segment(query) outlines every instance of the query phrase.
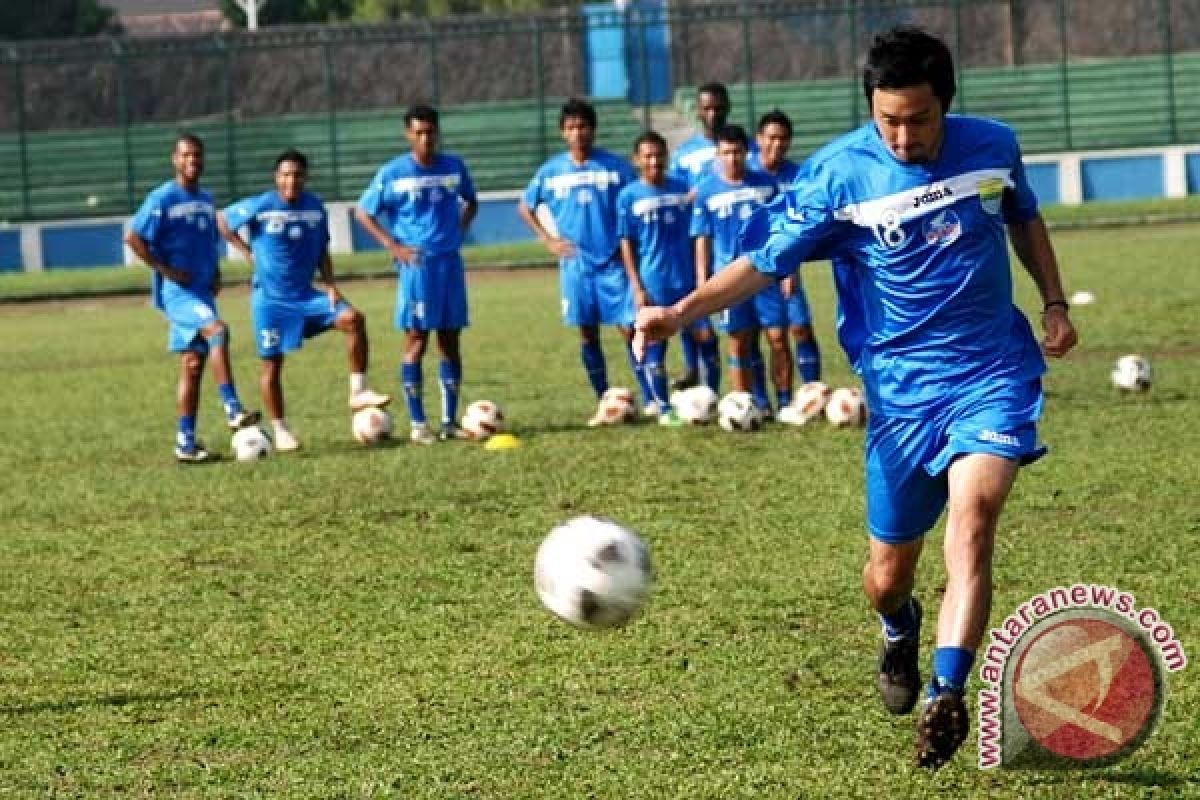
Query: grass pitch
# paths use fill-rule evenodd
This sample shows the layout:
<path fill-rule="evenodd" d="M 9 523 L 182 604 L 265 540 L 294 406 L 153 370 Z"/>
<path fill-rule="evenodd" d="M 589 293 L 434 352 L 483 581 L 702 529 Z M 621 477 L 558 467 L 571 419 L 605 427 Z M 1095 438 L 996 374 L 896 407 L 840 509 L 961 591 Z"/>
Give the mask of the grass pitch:
<path fill-rule="evenodd" d="M 553 272 L 473 277 L 463 398 L 501 402 L 525 447 L 495 454 L 469 444 L 361 449 L 350 438 L 343 345 L 335 332 L 310 342 L 285 368 L 288 415 L 305 451 L 252 465 L 175 466 L 170 456 L 176 362 L 164 352 L 165 324 L 140 298 L 0 307 L 0 468 L 4 475 L 0 552 L 8 576 L 0 600 L 0 797 L 582 798 L 1017 797 L 1199 797 L 1200 693 L 1195 664 L 1170 678 L 1165 714 L 1151 741 L 1122 764 L 1097 771 L 977 771 L 974 734 L 952 765 L 933 775 L 910 768 L 914 721 L 885 714 L 872 689 L 877 627 L 858 586 L 864 553 L 861 434 L 821 426 L 734 437 L 714 428 L 665 430 L 653 425 L 587 431 L 591 405 L 572 332 L 559 326 Z M 1195 661 L 1200 655 L 1196 417 L 1200 407 L 1199 280 L 1194 276 L 1200 229 L 1179 226 L 1058 234 L 1056 240 L 1070 290 L 1091 289 L 1098 302 L 1074 310 L 1083 345 L 1051 370 L 1043 434 L 1053 454 L 1023 473 L 1004 517 L 998 547 L 993 625 L 1037 592 L 1082 580 L 1118 586 L 1158 610 Z M 531 585 L 532 557 L 541 538 L 558 521 L 587 511 L 608 514 L 641 531 L 653 550 L 658 580 L 644 615 L 624 630 L 595 635 L 571 630 L 540 609 Z M 375 385 L 395 392 L 400 335 L 390 328 L 391 283 L 348 283 L 347 294 L 369 316 Z M 831 385 L 852 381 L 832 335 L 829 269 L 813 265 L 806 274 Z M 242 396 L 256 406 L 256 375 L 243 290 L 224 295 Z M 1106 377 L 1116 356 L 1137 350 L 1152 358 L 1157 384 L 1145 396 L 1117 396 Z M 934 533 L 917 588 L 928 609 L 936 607 L 943 575 Z M 205 382 L 200 437 L 228 454 L 212 385 Z M 613 382 L 632 384 L 614 335 L 607 336 Z M 1023 308 L 1038 308 L 1028 278 L 1016 276 Z M 435 365 L 427 360 L 427 403 L 436 408 Z"/>

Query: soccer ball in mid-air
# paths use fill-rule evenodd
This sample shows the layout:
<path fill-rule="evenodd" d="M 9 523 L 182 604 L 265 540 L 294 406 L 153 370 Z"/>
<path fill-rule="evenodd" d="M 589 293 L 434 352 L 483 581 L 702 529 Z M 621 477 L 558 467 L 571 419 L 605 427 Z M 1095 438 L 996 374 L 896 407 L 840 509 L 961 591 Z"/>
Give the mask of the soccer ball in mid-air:
<path fill-rule="evenodd" d="M 819 381 L 813 381 L 801 385 L 797 391 L 790 405 L 784 407 L 779 410 L 778 419 L 785 424 L 801 426 L 822 415 L 832 395 L 832 389 L 824 383 Z"/>
<path fill-rule="evenodd" d="M 866 423 L 867 409 L 862 391 L 857 388 L 840 388 L 833 391 L 825 408 L 825 415 L 830 424 L 836 427 L 858 427 Z"/>
<path fill-rule="evenodd" d="M 468 405 L 461 419 L 461 428 L 465 431 L 474 439 L 483 441 L 504 430 L 505 418 L 502 410 L 496 403 L 485 400 L 479 400 Z"/>
<path fill-rule="evenodd" d="M 717 407 L 718 423 L 722 429 L 732 432 L 752 432 L 761 429 L 764 423 L 764 417 L 760 409 L 756 405 L 753 397 L 749 392 L 733 391 L 721 399 Z"/>
<path fill-rule="evenodd" d="M 716 411 L 719 399 L 716 393 L 707 386 L 701 385 L 678 391 L 672 394 L 670 400 L 671 404 L 681 419 L 689 423 L 698 425 L 710 423 L 716 415 Z"/>
<path fill-rule="evenodd" d="M 623 424 L 636 418 L 637 414 L 633 392 L 627 388 L 621 387 L 613 387 L 605 391 L 600 400 L 595 419 L 598 424 L 609 425 Z"/>
<path fill-rule="evenodd" d="M 240 429 L 233 434 L 231 444 L 235 459 L 240 462 L 247 462 L 267 458 L 273 450 L 272 442 L 259 426 L 251 426 Z"/>
<path fill-rule="evenodd" d="M 536 554 L 534 572 L 536 590 L 543 605 L 556 616 L 575 626 L 590 629 L 610 628 L 622 625 L 634 617 L 645 601 L 652 581 L 652 570 L 648 548 L 636 533 L 609 518 L 581 515 L 554 528 L 542 542 Z"/>
<path fill-rule="evenodd" d="M 1151 365 L 1145 357 L 1135 354 L 1121 356 L 1117 361 L 1111 374 L 1111 381 L 1116 388 L 1123 391 L 1134 392 L 1146 391 L 1150 388 L 1152 381 Z"/>
<path fill-rule="evenodd" d="M 353 415 L 352 422 L 352 432 L 354 437 L 359 443 L 370 446 L 390 438 L 393 428 L 393 422 L 390 413 L 383 409 L 375 407 L 368 407 L 360 410 Z"/>

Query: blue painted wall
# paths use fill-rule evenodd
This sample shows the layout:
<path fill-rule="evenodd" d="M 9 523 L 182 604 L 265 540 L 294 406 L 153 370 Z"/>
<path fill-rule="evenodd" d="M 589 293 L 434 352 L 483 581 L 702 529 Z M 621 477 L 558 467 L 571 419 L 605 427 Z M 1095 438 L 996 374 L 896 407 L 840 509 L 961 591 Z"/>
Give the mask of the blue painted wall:
<path fill-rule="evenodd" d="M 1200 153 L 1190 154 L 1185 156 L 1185 163 L 1187 190 L 1189 194 L 1200 194 Z"/>
<path fill-rule="evenodd" d="M 100 265 L 116 265 L 124 263 L 124 256 L 122 240 L 123 230 L 119 223 L 104 223 L 56 226 L 43 228 L 40 233 L 44 269 L 68 269 L 85 268 Z"/>
<path fill-rule="evenodd" d="M 1081 162 L 1081 180 L 1084 201 L 1133 199 L 1163 197 L 1165 189 L 1161 156 L 1149 155 L 1099 159 L 1086 159 Z"/>
<path fill-rule="evenodd" d="M 0 232 L 0 272 L 22 272 L 24 267 L 20 246 L 20 230 L 6 230 Z"/>
<path fill-rule="evenodd" d="M 586 4 L 582 10 L 586 28 L 586 34 L 584 43 L 588 82 L 588 95 L 598 98 L 624 98 L 630 88 L 626 69 L 625 30 L 612 3 Z"/>
<path fill-rule="evenodd" d="M 1040 205 L 1052 205 L 1060 202 L 1059 179 L 1059 167 L 1057 163 L 1026 164 L 1026 173 L 1028 181 L 1038 199 Z"/>

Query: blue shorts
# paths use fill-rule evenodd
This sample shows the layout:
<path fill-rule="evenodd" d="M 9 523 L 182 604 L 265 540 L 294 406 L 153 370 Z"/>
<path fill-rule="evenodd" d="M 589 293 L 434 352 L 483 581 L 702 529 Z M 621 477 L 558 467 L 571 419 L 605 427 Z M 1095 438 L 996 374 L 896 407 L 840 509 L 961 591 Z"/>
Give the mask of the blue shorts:
<path fill-rule="evenodd" d="M 668 306 L 677 303 L 693 291 L 695 287 L 667 287 L 657 286 L 652 283 L 643 282 L 652 305 L 661 306 Z M 694 333 L 705 331 L 711 331 L 713 327 L 709 318 L 705 316 L 694 321 L 686 327 L 688 331 Z"/>
<path fill-rule="evenodd" d="M 799 272 L 796 272 L 792 295 L 786 299 L 786 317 L 788 326 L 811 326 L 812 319 L 808 301 L 799 277 Z"/>
<path fill-rule="evenodd" d="M 438 254 L 420 256 L 417 266 L 397 263 L 398 274 L 397 297 L 394 322 L 396 328 L 402 330 L 460 330 L 468 326 L 468 307 L 464 264 L 458 250 Z"/>
<path fill-rule="evenodd" d="M 168 351 L 173 352 L 197 352 L 203 354 L 208 352 L 208 344 L 201 331 L 219 319 L 214 300 L 210 297 L 189 293 L 177 294 L 167 301 L 163 312 L 169 322 L 168 341 Z"/>
<path fill-rule="evenodd" d="M 1035 461 L 1047 452 L 1037 444 L 1036 424 L 1041 414 L 1043 400 L 1040 379 L 1028 381 L 995 381 L 979 387 L 926 418 L 909 418 L 870 416 L 866 440 L 865 473 L 868 530 L 872 537 L 887 544 L 899 544 L 919 539 L 935 525 L 948 500 L 948 468 L 958 456 L 977 453 L 990 454 L 1025 464 Z"/>
<path fill-rule="evenodd" d="M 769 286 L 751 298 L 720 312 L 718 324 L 722 333 L 731 334 L 747 330 L 787 327 L 787 313 L 786 302 L 777 283 Z"/>
<path fill-rule="evenodd" d="M 595 266 L 583 265 L 579 259 L 564 259 L 560 261 L 560 281 L 563 324 L 574 326 L 614 325 L 632 326 L 634 319 L 634 305 L 631 285 L 619 259 L 615 258 L 603 265 Z"/>
<path fill-rule="evenodd" d="M 281 301 L 268 298 L 259 290 L 253 291 L 251 303 L 252 317 L 258 354 L 260 358 L 275 357 L 301 348 L 304 339 L 313 337 L 331 328 L 339 314 L 351 306 L 343 301 L 332 307 L 326 292 L 312 289 L 307 296 L 293 300 Z"/>

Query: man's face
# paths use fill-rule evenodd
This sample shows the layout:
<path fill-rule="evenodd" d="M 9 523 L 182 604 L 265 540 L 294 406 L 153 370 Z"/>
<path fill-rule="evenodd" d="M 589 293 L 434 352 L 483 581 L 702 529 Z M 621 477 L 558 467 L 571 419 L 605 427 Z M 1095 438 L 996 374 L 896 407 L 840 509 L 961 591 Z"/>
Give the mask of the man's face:
<path fill-rule="evenodd" d="M 204 163 L 204 155 L 202 146 L 187 140 L 179 140 L 176 144 L 172 156 L 172 162 L 176 175 L 182 183 L 192 185 L 197 183 L 203 171 Z"/>
<path fill-rule="evenodd" d="M 661 184 L 665 176 L 667 157 L 666 149 L 656 142 L 650 141 L 640 143 L 635 154 L 635 158 L 643 179 L 647 182 L 656 185 Z"/>
<path fill-rule="evenodd" d="M 717 145 L 717 153 L 716 157 L 720 165 L 722 174 L 727 180 L 739 181 L 744 177 L 747 153 L 746 147 L 740 143 L 734 142 L 720 141 Z"/>
<path fill-rule="evenodd" d="M 769 169 L 774 169 L 784 160 L 790 147 L 791 135 L 785 126 L 779 123 L 770 123 L 757 133 L 756 137 L 759 150 L 759 157 L 762 164 Z"/>
<path fill-rule="evenodd" d="M 306 175 L 303 167 L 295 161 L 284 161 L 277 167 L 274 177 L 277 190 L 280 195 L 286 202 L 291 203 L 296 202 L 304 188 Z"/>
<path fill-rule="evenodd" d="M 930 85 L 926 83 L 917 86 L 894 89 L 875 88 L 872 95 L 872 116 L 881 137 L 892 154 L 900 161 L 906 163 L 923 163 L 933 160 L 938 154 L 942 141 L 944 112 Z"/>
<path fill-rule="evenodd" d="M 407 125 L 405 133 L 412 152 L 420 161 L 428 161 L 435 153 L 437 148 L 439 135 L 438 127 L 432 122 L 414 119 Z"/>
<path fill-rule="evenodd" d="M 573 152 L 585 153 L 590 152 L 594 140 L 595 130 L 584 118 L 571 116 L 564 119 L 560 131 L 569 150 Z"/>
<path fill-rule="evenodd" d="M 697 118 L 701 123 L 707 136 L 711 137 L 715 132 L 725 125 L 730 111 L 730 102 L 727 96 L 717 93 L 703 92 L 698 95 L 697 102 Z"/>

